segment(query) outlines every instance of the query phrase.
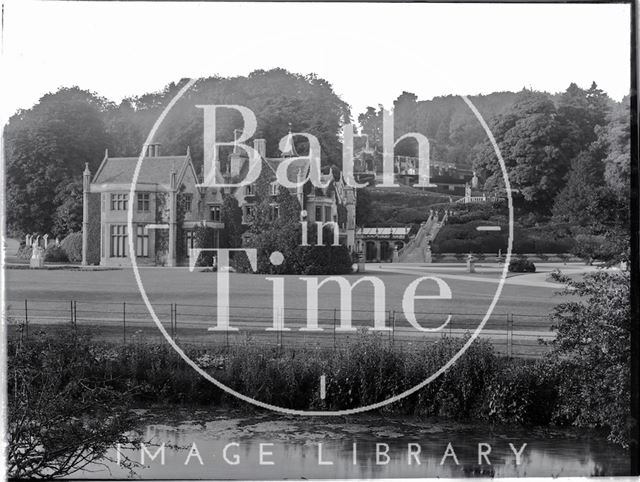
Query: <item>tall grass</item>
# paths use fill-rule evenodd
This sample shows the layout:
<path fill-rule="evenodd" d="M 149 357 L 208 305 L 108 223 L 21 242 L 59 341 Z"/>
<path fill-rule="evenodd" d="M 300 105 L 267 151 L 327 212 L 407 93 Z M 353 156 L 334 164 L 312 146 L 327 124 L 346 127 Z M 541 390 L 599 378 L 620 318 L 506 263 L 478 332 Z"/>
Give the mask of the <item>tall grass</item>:
<path fill-rule="evenodd" d="M 337 350 L 312 347 L 284 349 L 248 341 L 237 346 L 182 346 L 187 355 L 209 374 L 225 385 L 256 400 L 275 405 L 304 410 L 341 410 L 380 402 L 414 387 L 442 367 L 461 347 L 466 339 L 445 337 L 429 344 L 417 344 L 414 350 L 399 350 L 386 338 L 374 333 L 362 331 L 348 345 Z M 381 409 L 384 413 L 444 417 L 457 420 L 479 419 L 523 423 L 547 423 L 549 419 L 528 408 L 537 395 L 535 390 L 540 370 L 532 371 L 526 363 L 516 360 L 505 360 L 497 356 L 489 342 L 477 340 L 460 359 L 440 376 L 417 392 Z M 214 406 L 247 407 L 244 403 L 212 384 L 194 370 L 168 345 L 137 342 L 124 345 L 93 341 L 77 333 L 76 341 L 88 358 L 87 363 L 93 377 L 105 380 L 122 393 L 133 390 L 134 401 L 139 404 L 194 404 Z M 34 357 L 46 350 L 56 350 L 58 334 L 51 336 L 43 335 L 28 342 Z M 326 377 L 326 398 L 320 399 L 319 382 L 321 375 Z M 523 404 L 523 409 L 515 410 L 512 405 L 517 402 Z M 528 384 L 522 384 L 522 373 L 527 373 Z M 9 344 L 22 343 L 16 339 Z"/>

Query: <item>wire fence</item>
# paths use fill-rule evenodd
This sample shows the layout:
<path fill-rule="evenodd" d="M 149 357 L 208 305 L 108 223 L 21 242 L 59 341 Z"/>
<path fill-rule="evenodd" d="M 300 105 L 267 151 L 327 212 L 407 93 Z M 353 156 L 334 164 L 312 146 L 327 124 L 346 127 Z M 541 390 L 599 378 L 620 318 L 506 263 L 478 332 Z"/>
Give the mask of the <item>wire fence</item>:
<path fill-rule="evenodd" d="M 5 314 L 10 336 L 28 338 L 39 331 L 46 331 L 61 325 L 86 329 L 97 339 L 118 343 L 159 343 L 169 337 L 179 343 L 188 344 L 233 346 L 250 342 L 282 347 L 344 349 L 357 335 L 357 330 L 364 328 L 381 328 L 378 332 L 399 350 L 417 349 L 444 336 L 463 337 L 477 329 L 486 315 L 482 313 L 415 313 L 418 326 L 431 331 L 421 331 L 411 324 L 402 311 L 387 310 L 383 312 L 352 310 L 350 323 L 343 319 L 340 309 L 317 309 L 317 326 L 309 321 L 306 309 L 287 308 L 277 311 L 265 307 L 229 306 L 230 327 L 217 327 L 217 306 L 180 303 L 153 303 L 152 307 L 159 324 L 155 322 L 145 304 L 138 302 L 105 302 L 73 300 L 24 300 L 7 302 Z M 543 343 L 555 339 L 548 316 L 511 313 L 492 313 L 480 332 L 479 338 L 489 340 L 497 352 L 510 357 L 541 357 L 551 349 Z"/>

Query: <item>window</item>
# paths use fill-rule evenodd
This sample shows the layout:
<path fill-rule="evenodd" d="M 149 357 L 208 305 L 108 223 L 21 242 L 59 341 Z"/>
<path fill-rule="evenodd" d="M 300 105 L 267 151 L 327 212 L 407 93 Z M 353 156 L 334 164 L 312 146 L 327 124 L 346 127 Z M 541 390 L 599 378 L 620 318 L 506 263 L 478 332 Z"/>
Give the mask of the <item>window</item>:
<path fill-rule="evenodd" d="M 245 187 L 245 194 L 246 196 L 250 196 L 254 194 L 254 188 L 252 184 L 250 184 Z"/>
<path fill-rule="evenodd" d="M 111 194 L 111 210 L 115 211 L 128 210 L 128 194 L 123 193 L 121 194 Z"/>
<path fill-rule="evenodd" d="M 111 257 L 124 257 L 128 256 L 127 226 L 128 225 L 110 225 L 110 253 Z"/>
<path fill-rule="evenodd" d="M 220 222 L 221 220 L 221 207 L 218 205 L 214 205 L 216 206 L 211 206 L 210 211 L 210 220 L 214 222 Z"/>
<path fill-rule="evenodd" d="M 324 221 L 328 222 L 332 220 L 332 210 L 330 206 L 326 206 L 325 208 L 325 212 Z"/>
<path fill-rule="evenodd" d="M 315 211 L 315 220 L 318 221 L 322 221 L 322 207 L 320 206 L 316 206 Z"/>
<path fill-rule="evenodd" d="M 148 250 L 149 238 L 148 231 L 146 231 L 144 225 L 138 225 L 136 228 L 136 256 L 141 257 L 149 257 Z"/>
<path fill-rule="evenodd" d="M 249 205 L 244 207 L 244 217 L 243 221 L 244 223 L 248 223 L 252 222 L 252 220 L 254 212 L 254 207 Z"/>
<path fill-rule="evenodd" d="M 185 194 L 184 197 L 184 206 L 185 212 L 190 212 L 192 209 L 192 200 L 193 198 L 192 194 Z"/>
<path fill-rule="evenodd" d="M 188 259 L 190 256 L 190 249 L 196 248 L 195 236 L 195 232 L 191 230 L 187 230 L 186 232 L 185 230 L 185 238 L 184 242 L 185 248 L 184 253 L 185 251 L 185 255 Z"/>
<path fill-rule="evenodd" d="M 271 187 L 271 195 L 273 196 L 277 196 L 279 193 L 279 186 L 277 182 L 275 182 L 270 185 Z"/>
<path fill-rule="evenodd" d="M 148 193 L 137 193 L 137 209 L 138 211 L 147 212 L 149 211 L 149 204 L 150 194 Z"/>

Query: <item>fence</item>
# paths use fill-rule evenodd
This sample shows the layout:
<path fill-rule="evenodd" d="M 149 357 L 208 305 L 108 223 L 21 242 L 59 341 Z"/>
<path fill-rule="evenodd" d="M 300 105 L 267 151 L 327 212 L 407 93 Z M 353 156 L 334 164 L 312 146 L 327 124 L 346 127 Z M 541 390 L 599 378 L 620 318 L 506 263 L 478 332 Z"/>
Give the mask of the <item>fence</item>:
<path fill-rule="evenodd" d="M 280 346 L 334 349 L 343 349 L 356 333 L 342 329 L 340 311 L 335 309 L 318 309 L 318 331 L 308 331 L 306 309 L 287 308 L 275 315 L 269 307 L 233 306 L 229 307 L 230 329 L 212 331 L 208 329 L 216 326 L 216 306 L 181 303 L 153 303 L 152 307 L 166 335 L 180 343 L 229 346 L 250 342 Z M 103 302 L 72 300 L 26 300 L 8 301 L 5 312 L 10 336 L 30 337 L 39 331 L 62 325 L 86 328 L 96 338 L 110 342 L 129 343 L 162 342 L 165 336 L 154 322 L 145 304 L 138 302 Z M 419 325 L 435 331 L 421 332 L 414 328 L 405 317 L 403 312 L 391 310 L 380 313 L 372 311 L 352 310 L 352 324 L 353 328 L 374 327 L 374 318 L 382 319 L 387 330 L 381 332 L 393 346 L 401 350 L 415 349 L 440 337 L 447 336 L 461 337 L 476 330 L 485 315 L 480 313 L 415 313 Z M 510 313 L 493 313 L 478 336 L 490 340 L 497 352 L 507 356 L 540 357 L 550 349 L 540 341 L 551 341 L 555 336 L 547 316 Z M 283 325 L 284 330 L 274 329 L 274 319 Z"/>

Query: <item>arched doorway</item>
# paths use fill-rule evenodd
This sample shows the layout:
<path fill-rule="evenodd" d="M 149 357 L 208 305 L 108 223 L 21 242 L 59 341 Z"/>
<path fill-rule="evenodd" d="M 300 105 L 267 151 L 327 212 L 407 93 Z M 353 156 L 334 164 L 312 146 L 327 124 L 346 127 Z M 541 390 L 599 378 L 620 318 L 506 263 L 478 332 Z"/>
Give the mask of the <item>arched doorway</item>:
<path fill-rule="evenodd" d="M 374 241 L 367 241 L 366 244 L 366 255 L 365 257 L 366 261 L 374 261 L 376 260 L 378 255 L 377 250 L 376 242 Z"/>
<path fill-rule="evenodd" d="M 390 261 L 392 257 L 392 248 L 389 242 L 387 241 L 382 241 L 380 244 L 380 260 L 383 261 Z"/>

